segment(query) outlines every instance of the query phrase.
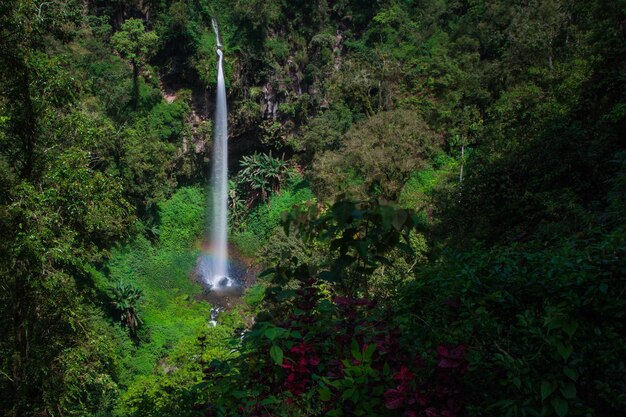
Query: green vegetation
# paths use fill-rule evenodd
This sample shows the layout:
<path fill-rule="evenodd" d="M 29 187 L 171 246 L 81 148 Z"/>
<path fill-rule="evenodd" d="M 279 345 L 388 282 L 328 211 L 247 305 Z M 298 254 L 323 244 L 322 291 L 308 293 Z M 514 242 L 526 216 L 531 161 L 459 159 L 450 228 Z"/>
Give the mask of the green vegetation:
<path fill-rule="evenodd" d="M 3 0 L 0 4 L 0 404 L 0 414 L 10 417 L 58 416 L 290 416 L 517 417 L 614 416 L 626 409 L 625 327 L 626 178 L 623 2 L 604 1 L 406 0 L 363 1 L 79 0 Z M 220 23 L 228 91 L 230 144 L 229 233 L 234 254 L 248 271 L 266 270 L 248 279 L 242 298 L 223 301 L 229 308 L 216 314 L 193 273 L 202 249 L 209 195 L 206 185 L 211 160 L 212 108 L 216 74 L 212 17 Z"/>
<path fill-rule="evenodd" d="M 333 189 L 338 188 L 352 198 L 363 199 L 369 196 L 380 196 L 389 200 L 396 200 L 399 192 L 412 173 L 425 166 L 426 162 L 432 159 L 440 145 L 441 138 L 429 129 L 428 125 L 413 112 L 406 110 L 397 110 L 388 112 L 380 112 L 349 130 L 341 148 L 337 150 L 327 151 L 314 159 L 312 169 L 313 182 L 315 191 L 322 196 L 336 197 L 339 193 Z M 350 177 L 362 179 L 362 181 L 350 181 Z M 341 189 L 347 185 L 348 189 Z"/>
<path fill-rule="evenodd" d="M 168 414 L 185 415 L 185 410 L 181 409 L 182 393 L 170 396 L 171 392 L 200 381 L 200 367 L 199 356 L 210 358 L 226 358 L 229 354 L 229 338 L 234 328 L 244 326 L 238 310 L 220 315 L 220 325 L 216 327 L 210 325 L 210 305 L 200 299 L 201 285 L 190 279 L 199 253 L 194 241 L 201 236 L 206 197 L 200 188 L 188 187 L 179 189 L 170 199 L 160 204 L 159 242 L 151 243 L 141 236 L 128 245 L 114 251 L 106 266 L 108 272 L 107 281 L 114 282 L 119 279 L 132 280 L 130 285 L 142 289 L 143 297 L 138 313 L 142 324 L 135 333 L 137 338 L 129 348 L 119 365 L 120 378 L 119 383 L 125 388 L 116 409 L 117 414 L 135 416 Z M 202 349 L 198 344 L 198 337 L 205 337 Z"/>
<path fill-rule="evenodd" d="M 112 302 L 115 308 L 120 314 L 120 318 L 123 323 L 127 325 L 131 332 L 135 333 L 137 329 L 142 322 L 138 314 L 138 304 L 142 297 L 142 291 L 129 284 L 125 284 L 122 280 L 114 286 L 113 291 Z"/>
<path fill-rule="evenodd" d="M 146 32 L 142 22 L 138 19 L 128 19 L 123 23 L 121 31 L 117 32 L 112 36 L 111 40 L 114 47 L 120 54 L 124 58 L 128 59 L 132 65 L 133 75 L 133 106 L 137 108 L 139 97 L 139 82 L 138 80 L 141 67 L 155 48 L 158 39 L 155 33 L 151 32 Z"/>
<path fill-rule="evenodd" d="M 259 205 L 250 212 L 246 217 L 244 221 L 240 223 L 234 231 L 232 239 L 236 243 L 242 254 L 249 256 L 255 256 L 265 246 L 267 242 L 279 228 L 282 214 L 294 207 L 311 201 L 314 197 L 306 181 L 296 178 L 292 179 L 292 184 L 273 196 L 269 198 L 266 204 Z"/>
<path fill-rule="evenodd" d="M 244 189 L 242 193 L 247 194 L 251 196 L 248 201 L 248 206 L 251 206 L 259 197 L 262 202 L 266 201 L 270 193 L 278 191 L 285 180 L 288 172 L 288 166 L 286 162 L 280 159 L 271 157 L 271 154 L 258 154 L 256 153 L 250 156 L 244 156 L 239 163 L 241 168 L 236 179 L 238 185 Z"/>

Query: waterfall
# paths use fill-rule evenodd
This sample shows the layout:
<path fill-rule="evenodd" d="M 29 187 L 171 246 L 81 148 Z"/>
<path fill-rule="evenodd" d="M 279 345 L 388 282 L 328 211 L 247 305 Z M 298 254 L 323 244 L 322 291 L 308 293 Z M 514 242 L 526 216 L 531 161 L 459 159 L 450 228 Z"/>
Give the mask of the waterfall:
<path fill-rule="evenodd" d="M 228 161 L 227 142 L 228 138 L 226 93 L 223 69 L 223 55 L 217 23 L 213 18 L 212 23 L 216 35 L 217 43 L 218 67 L 215 117 L 214 126 L 214 138 L 211 179 L 212 206 L 210 228 L 210 244 L 212 255 L 207 265 L 203 266 L 202 273 L 205 283 L 214 289 L 222 287 L 229 287 L 233 285 L 233 281 L 229 276 L 227 237 L 227 209 L 228 187 Z"/>
<path fill-rule="evenodd" d="M 218 50 L 219 50 L 223 47 L 222 46 L 219 35 L 219 30 L 216 19 L 214 18 L 212 18 L 212 26 L 214 31 L 216 35 L 216 42 Z"/>

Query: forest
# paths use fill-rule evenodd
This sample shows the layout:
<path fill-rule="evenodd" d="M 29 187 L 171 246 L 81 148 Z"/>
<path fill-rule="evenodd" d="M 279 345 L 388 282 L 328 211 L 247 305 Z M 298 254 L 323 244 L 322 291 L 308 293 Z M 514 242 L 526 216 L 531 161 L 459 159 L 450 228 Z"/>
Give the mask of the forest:
<path fill-rule="evenodd" d="M 450 417 L 621 416 L 626 407 L 626 2 L 620 0 L 1 0 L 0 5 L 0 415 L 8 417 L 256 417 L 351 416 Z M 237 271 L 238 293 L 218 298 L 198 274 L 199 260 L 209 252 L 211 182 L 220 48 L 228 106 L 228 251 Z M 212 26 L 213 18 L 219 24 L 219 42 Z"/>

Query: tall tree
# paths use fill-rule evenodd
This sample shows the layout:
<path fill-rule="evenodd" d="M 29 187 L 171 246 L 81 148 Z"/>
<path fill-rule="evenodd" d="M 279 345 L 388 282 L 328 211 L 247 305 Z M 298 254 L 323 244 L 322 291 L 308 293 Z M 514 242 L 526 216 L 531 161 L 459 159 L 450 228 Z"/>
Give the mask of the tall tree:
<path fill-rule="evenodd" d="M 158 36 L 153 32 L 147 32 L 141 20 L 132 18 L 125 21 L 122 26 L 122 30 L 113 35 L 112 40 L 113 45 L 122 57 L 130 61 L 133 71 L 133 107 L 136 108 L 138 104 L 139 94 L 139 73 L 142 67 L 155 51 L 158 40 Z"/>
<path fill-rule="evenodd" d="M 102 249 L 126 233 L 132 209 L 124 200 L 120 181 L 93 168 L 90 154 L 97 136 L 95 126 L 80 118 L 75 107 L 77 84 L 66 67 L 46 48 L 61 36 L 72 34 L 75 28 L 72 15 L 60 7 L 54 8 L 28 0 L 10 0 L 0 3 L 0 184 L 0 318 L 2 325 L 0 338 L 0 415 L 12 416 L 50 415 L 65 414 L 64 407 L 60 392 L 68 375 L 60 364 L 76 349 L 98 342 L 91 330 L 93 309 L 84 301 L 78 282 L 86 279 L 86 262 L 101 259 Z M 84 383 L 69 396 L 88 397 L 92 388 Z M 87 367 L 80 367 L 81 377 L 86 376 Z M 80 408 L 79 400 L 69 407 Z M 58 27 L 63 27 L 63 34 L 55 32 Z"/>

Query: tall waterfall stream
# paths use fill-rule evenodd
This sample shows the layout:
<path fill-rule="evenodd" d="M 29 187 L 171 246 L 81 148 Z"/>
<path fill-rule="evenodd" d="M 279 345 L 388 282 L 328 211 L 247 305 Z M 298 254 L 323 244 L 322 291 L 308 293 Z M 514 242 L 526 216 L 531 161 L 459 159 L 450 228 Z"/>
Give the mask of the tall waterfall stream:
<path fill-rule="evenodd" d="M 217 22 L 213 18 L 212 25 L 216 35 L 218 62 L 216 104 L 214 123 L 214 139 L 210 188 L 211 197 L 209 241 L 210 247 L 210 255 L 202 257 L 200 265 L 200 272 L 203 282 L 213 290 L 235 286 L 235 282 L 231 277 L 229 273 L 227 230 L 228 169 L 228 136 L 226 90 L 223 69 L 223 54 Z"/>

